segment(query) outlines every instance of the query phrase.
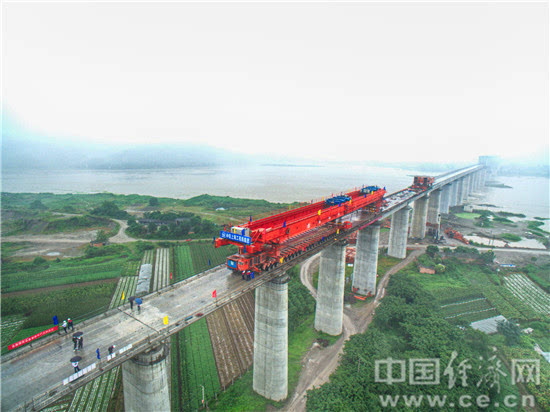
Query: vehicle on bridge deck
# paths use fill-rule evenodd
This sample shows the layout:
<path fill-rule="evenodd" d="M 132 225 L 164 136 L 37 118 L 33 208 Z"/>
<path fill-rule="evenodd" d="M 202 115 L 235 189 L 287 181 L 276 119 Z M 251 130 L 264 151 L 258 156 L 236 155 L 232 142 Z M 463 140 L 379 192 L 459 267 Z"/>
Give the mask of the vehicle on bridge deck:
<path fill-rule="evenodd" d="M 435 181 L 435 178 L 431 176 L 414 176 L 413 185 L 410 187 L 415 190 L 426 190 L 432 187 Z"/>
<path fill-rule="evenodd" d="M 381 208 L 386 190 L 376 186 L 368 186 L 348 193 L 332 196 L 328 199 L 254 221 L 253 220 L 220 232 L 220 237 L 215 240 L 215 247 L 231 244 L 236 245 L 240 252 L 227 258 L 227 267 L 235 272 L 241 272 L 250 270 L 259 271 L 269 270 L 298 256 L 316 246 L 336 236 L 342 230 L 348 230 L 352 227 L 351 222 L 343 220 L 346 215 L 364 209 L 372 213 L 378 212 Z"/>

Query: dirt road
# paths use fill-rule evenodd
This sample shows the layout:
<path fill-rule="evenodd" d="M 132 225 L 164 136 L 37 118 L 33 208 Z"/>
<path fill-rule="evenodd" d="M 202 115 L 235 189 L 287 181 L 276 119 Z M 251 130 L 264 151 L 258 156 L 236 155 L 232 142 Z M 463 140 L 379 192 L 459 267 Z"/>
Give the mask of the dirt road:
<path fill-rule="evenodd" d="M 23 242 L 28 243 L 28 247 L 19 250 L 13 255 L 22 257 L 39 255 L 46 256 L 61 256 L 72 257 L 82 255 L 82 247 L 86 245 L 91 241 L 95 239 L 97 235 L 98 230 L 80 230 L 70 233 L 61 233 L 49 235 L 21 235 L 2 237 L 2 242 Z M 115 220 L 120 226 L 119 232 L 108 240 L 112 243 L 122 243 L 131 242 L 136 240 L 126 235 L 125 230 L 128 226 L 126 221 L 122 220 Z"/>
<path fill-rule="evenodd" d="M 400 270 L 425 251 L 421 250 L 415 250 L 405 259 L 387 271 L 379 282 L 378 291 L 374 300 L 370 303 L 359 308 L 345 307 L 343 321 L 343 333 L 336 343 L 324 349 L 315 343 L 302 361 L 303 368 L 295 391 L 288 403 L 282 410 L 287 411 L 305 411 L 307 390 L 320 386 L 328 381 L 330 376 L 336 368 L 345 343 L 352 335 L 364 332 L 370 323 L 375 309 L 385 294 L 385 289 L 391 275 Z M 312 273 L 319 264 L 320 253 L 306 261 L 301 267 L 300 278 L 302 282 L 310 291 L 315 298 L 316 292 L 311 283 Z"/>
<path fill-rule="evenodd" d="M 136 241 L 136 239 L 132 238 L 127 235 L 125 231 L 128 227 L 127 221 L 123 220 L 118 220 L 112 219 L 120 225 L 120 229 L 116 235 L 109 238 L 109 242 L 114 243 L 125 243 L 129 242 Z"/>

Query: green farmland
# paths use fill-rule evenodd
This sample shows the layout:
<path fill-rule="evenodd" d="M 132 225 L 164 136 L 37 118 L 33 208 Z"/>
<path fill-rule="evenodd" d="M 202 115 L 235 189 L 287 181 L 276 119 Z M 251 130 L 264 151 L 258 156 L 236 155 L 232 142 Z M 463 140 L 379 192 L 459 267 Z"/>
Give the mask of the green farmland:
<path fill-rule="evenodd" d="M 227 256 L 237 252 L 233 246 L 226 246 L 219 248 L 215 248 L 210 241 L 202 242 L 191 242 L 174 247 L 174 252 L 175 270 L 173 282 L 177 282 L 188 278 L 218 265 L 225 263 Z"/>
<path fill-rule="evenodd" d="M 204 387 L 205 401 L 212 399 L 220 392 L 220 385 L 209 333 L 205 318 L 201 319 L 181 331 L 172 337 L 172 409 L 188 411 L 202 409 L 202 387 Z"/>

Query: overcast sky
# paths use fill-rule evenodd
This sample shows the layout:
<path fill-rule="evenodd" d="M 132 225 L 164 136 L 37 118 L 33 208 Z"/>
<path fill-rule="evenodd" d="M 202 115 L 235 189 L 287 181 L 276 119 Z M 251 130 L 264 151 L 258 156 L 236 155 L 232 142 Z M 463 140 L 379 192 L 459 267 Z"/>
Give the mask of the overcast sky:
<path fill-rule="evenodd" d="M 2 85 L 3 113 L 11 123 L 19 124 L 19 133 L 113 143 L 198 142 L 248 153 L 290 153 L 312 159 L 437 160 L 472 160 L 482 153 L 508 157 L 548 153 L 549 117 L 549 56 L 548 3 L 336 3 L 273 4 L 245 3 L 204 4 L 182 3 L 2 3 Z"/>

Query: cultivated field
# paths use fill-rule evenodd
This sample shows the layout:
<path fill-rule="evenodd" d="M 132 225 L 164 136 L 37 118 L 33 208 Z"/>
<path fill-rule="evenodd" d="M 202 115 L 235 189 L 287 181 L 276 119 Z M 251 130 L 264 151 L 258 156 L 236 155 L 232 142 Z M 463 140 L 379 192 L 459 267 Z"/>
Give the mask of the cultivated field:
<path fill-rule="evenodd" d="M 527 277 L 521 274 L 511 274 L 505 278 L 505 287 L 516 297 L 531 308 L 538 313 L 546 315 L 550 315 L 550 296 Z"/>
<path fill-rule="evenodd" d="M 234 380 L 240 376 L 252 365 L 253 357 L 254 315 L 254 294 L 250 292 L 230 304 L 208 316 L 207 321 L 214 350 L 220 383 L 224 389 L 230 385 Z"/>
<path fill-rule="evenodd" d="M 48 268 L 39 266 L 26 268 L 24 267 L 4 268 L 2 275 L 2 293 L 7 293 L 12 292 L 53 286 L 73 284 L 86 282 L 119 277 L 124 273 L 122 269 L 126 267 L 126 259 L 93 258 L 82 261 L 50 262 Z"/>
<path fill-rule="evenodd" d="M 214 398 L 220 391 L 220 386 L 206 320 L 200 319 L 172 337 L 172 360 L 171 364 L 172 386 L 172 404 L 174 410 L 196 410 L 202 408 L 202 388 L 204 387 L 205 400 Z"/>
<path fill-rule="evenodd" d="M 446 303 L 440 306 L 444 315 L 444 318 L 453 323 L 458 323 L 465 324 L 499 315 L 498 311 L 489 301 L 486 297 L 481 294 L 472 294 L 474 295 L 461 297 L 454 301 Z"/>
<path fill-rule="evenodd" d="M 2 348 L 8 345 L 22 327 L 25 321 L 25 317 L 22 315 L 13 315 L 9 316 L 3 316 L 1 322 L 1 344 Z"/>
<path fill-rule="evenodd" d="M 178 281 L 186 279 L 190 277 L 195 273 L 189 247 L 188 245 L 182 245 L 174 248 L 175 272 L 173 279 L 174 283 Z"/>
<path fill-rule="evenodd" d="M 188 278 L 198 273 L 205 271 L 212 267 L 225 263 L 227 257 L 235 251 L 229 246 L 218 248 L 213 247 L 212 242 L 190 242 L 174 248 L 175 272 L 173 275 L 173 281 L 174 283 Z"/>
<path fill-rule="evenodd" d="M 170 248 L 161 248 L 156 250 L 156 255 L 154 268 L 153 275 L 153 286 L 152 290 L 156 291 L 165 287 L 170 284 L 170 267 L 171 269 L 170 260 Z"/>
<path fill-rule="evenodd" d="M 110 303 L 109 308 L 110 309 L 123 305 L 127 301 L 128 297 L 132 296 L 135 292 L 137 285 L 138 276 L 124 276 L 126 277 L 121 277 L 117 285 L 117 287 Z M 124 293 L 124 301 L 121 299 Z"/>

